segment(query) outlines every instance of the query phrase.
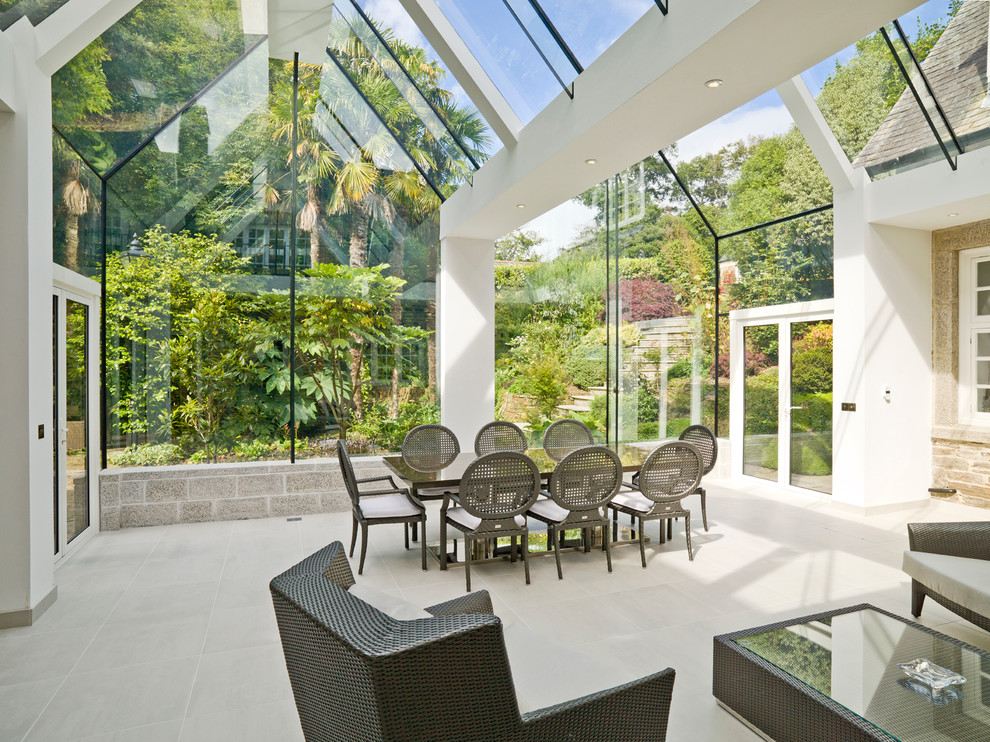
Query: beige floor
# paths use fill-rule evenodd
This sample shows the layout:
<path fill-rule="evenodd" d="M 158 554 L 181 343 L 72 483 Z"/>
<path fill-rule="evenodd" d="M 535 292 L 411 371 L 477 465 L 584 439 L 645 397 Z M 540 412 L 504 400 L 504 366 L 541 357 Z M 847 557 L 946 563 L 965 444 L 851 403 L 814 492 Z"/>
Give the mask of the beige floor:
<path fill-rule="evenodd" d="M 0 740 L 100 741 L 233 740 L 241 742 L 301 739 L 266 585 L 273 575 L 330 541 L 350 538 L 349 513 L 306 517 L 293 523 L 280 519 L 136 529 L 97 535 L 56 571 L 60 599 L 34 627 L 0 631 Z M 615 572 L 608 575 L 600 552 L 565 554 L 563 582 L 556 579 L 552 557 L 532 560 L 532 585 L 525 586 L 520 565 L 490 564 L 475 570 L 475 589 L 488 589 L 503 620 L 520 622 L 646 673 L 672 665 L 677 671 L 669 740 L 754 740 L 755 736 L 716 705 L 711 695 L 712 635 L 862 601 L 908 616 L 910 583 L 899 567 L 906 544 L 905 522 L 920 520 L 981 520 L 985 511 L 940 501 L 912 510 L 866 518 L 837 512 L 822 500 L 714 482 L 709 486 L 710 532 L 701 530 L 698 500 L 689 501 L 695 513 L 695 562 L 688 561 L 680 528 L 668 544 L 648 551 L 649 568 L 641 569 L 637 548 L 615 549 Z M 419 570 L 418 551 L 404 552 L 399 527 L 372 528 L 365 580 L 424 606 L 464 593 L 463 571 Z M 990 650 L 990 636 L 929 602 L 923 622 Z M 533 671 L 546 672 L 542 660 Z"/>

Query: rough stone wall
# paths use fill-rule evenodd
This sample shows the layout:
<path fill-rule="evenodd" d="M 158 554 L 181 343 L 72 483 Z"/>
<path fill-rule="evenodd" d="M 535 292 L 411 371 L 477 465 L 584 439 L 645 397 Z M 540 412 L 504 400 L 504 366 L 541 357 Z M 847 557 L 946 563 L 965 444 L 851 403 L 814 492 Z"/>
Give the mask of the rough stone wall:
<path fill-rule="evenodd" d="M 101 530 L 115 530 L 130 527 L 301 515 L 350 510 L 350 503 L 336 459 L 317 459 L 296 463 L 268 462 L 117 469 L 103 470 L 100 475 Z M 359 478 L 389 474 L 380 460 L 376 458 L 352 459 Z"/>
<path fill-rule="evenodd" d="M 960 425 L 958 412 L 959 328 L 959 251 L 990 245 L 990 220 L 933 232 L 932 256 L 933 294 L 933 422 L 932 437 L 934 486 L 957 489 L 960 501 L 990 507 L 990 427 Z"/>

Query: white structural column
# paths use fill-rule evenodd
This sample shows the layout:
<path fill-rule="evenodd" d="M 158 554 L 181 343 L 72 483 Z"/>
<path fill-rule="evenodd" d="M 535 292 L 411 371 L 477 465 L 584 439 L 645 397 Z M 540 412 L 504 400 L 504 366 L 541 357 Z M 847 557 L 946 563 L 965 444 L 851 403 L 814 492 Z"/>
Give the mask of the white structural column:
<path fill-rule="evenodd" d="M 0 399 L 0 613 L 0 627 L 30 623 L 54 598 L 53 570 L 54 552 L 53 518 L 52 339 L 52 169 L 50 77 L 36 66 L 34 28 L 24 19 L 4 33 L 13 45 L 13 66 L 0 71 L 13 79 L 15 113 L 0 113 L 0 253 L 3 257 L 0 277 L 0 373 L 4 389 Z M 43 426 L 43 438 L 39 438 L 39 426 Z"/>
<path fill-rule="evenodd" d="M 441 242 L 441 254 L 437 313 L 438 361 L 442 424 L 452 429 L 460 442 L 462 450 L 472 450 L 474 438 L 481 426 L 493 419 L 495 399 L 494 375 L 495 303 L 494 274 L 494 241 L 449 237 Z"/>
<path fill-rule="evenodd" d="M 932 353 L 931 232 L 868 223 L 866 206 L 872 184 L 863 181 L 852 191 L 835 193 L 834 438 L 833 501 L 859 509 L 872 509 L 928 499 L 931 482 L 931 359 Z M 855 403 L 856 411 L 842 411 L 842 403 Z"/>

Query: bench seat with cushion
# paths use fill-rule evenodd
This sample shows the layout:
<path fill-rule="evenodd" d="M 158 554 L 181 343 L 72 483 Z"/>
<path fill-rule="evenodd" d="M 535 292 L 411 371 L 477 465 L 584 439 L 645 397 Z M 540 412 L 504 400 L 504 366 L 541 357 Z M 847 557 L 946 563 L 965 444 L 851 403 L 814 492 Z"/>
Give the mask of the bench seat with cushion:
<path fill-rule="evenodd" d="M 271 587 L 286 663 L 306 740 L 548 740 L 665 740 L 675 671 L 670 668 L 643 678 L 630 677 L 628 670 L 594 659 L 518 625 L 504 625 L 493 613 L 489 596 L 484 590 L 421 610 L 394 596 L 354 582 L 342 545 L 336 541 L 272 580 Z"/>
<path fill-rule="evenodd" d="M 910 550 L 904 553 L 903 569 L 912 579 L 912 615 L 919 617 L 926 596 L 985 630 L 990 630 L 990 522 L 961 522 L 957 523 L 918 523 L 908 524 Z"/>

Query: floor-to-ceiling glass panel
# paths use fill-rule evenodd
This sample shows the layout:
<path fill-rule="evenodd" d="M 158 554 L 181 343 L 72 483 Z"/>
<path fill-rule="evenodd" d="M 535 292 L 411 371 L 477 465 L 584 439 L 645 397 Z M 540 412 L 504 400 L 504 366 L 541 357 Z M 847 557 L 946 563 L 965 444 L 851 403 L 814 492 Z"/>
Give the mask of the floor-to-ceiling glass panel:
<path fill-rule="evenodd" d="M 496 419 L 512 421 L 527 430 L 532 444 L 541 447 L 543 432 L 554 420 L 573 417 L 584 422 L 603 440 L 606 433 L 607 410 L 606 373 L 609 357 L 607 308 L 606 197 L 607 186 L 603 184 L 560 206 L 496 241 L 495 291 Z"/>
<path fill-rule="evenodd" d="M 59 297 L 56 293 L 53 297 L 53 320 L 52 324 L 53 336 L 52 352 L 53 370 L 53 409 L 52 424 L 50 430 L 50 438 L 52 442 L 53 460 L 53 471 L 54 553 L 58 554 L 61 548 L 60 534 L 61 496 L 61 472 L 59 435 L 60 419 L 63 404 L 61 398 L 61 387 L 59 381 L 62 354 L 61 350 L 62 336 L 59 330 Z"/>
<path fill-rule="evenodd" d="M 811 322 L 796 322 L 791 324 L 791 353 L 790 460 L 790 484 L 828 494 L 832 493 L 832 405 L 833 391 L 832 354 L 833 348 L 831 319 Z"/>
<path fill-rule="evenodd" d="M 88 446 L 89 406 L 88 395 L 89 373 L 89 308 L 84 304 L 68 299 L 65 308 L 65 430 L 66 464 L 64 485 L 66 492 L 66 542 L 70 542 L 89 526 L 90 500 L 89 486 L 91 453 Z"/>
<path fill-rule="evenodd" d="M 744 400 L 743 474 L 773 481 L 778 480 L 778 437 L 779 397 L 778 328 L 776 324 L 748 326 L 744 328 L 744 350 L 745 354 L 743 390 Z"/>
<path fill-rule="evenodd" d="M 53 132 L 53 262 L 99 281 L 102 265 L 101 216 L 101 180 L 58 132 Z"/>
<path fill-rule="evenodd" d="M 65 4 L 69 0 L 0 0 L 0 31 L 4 31 L 22 17 L 26 17 L 31 21 L 32 25 L 36 26 Z"/>

